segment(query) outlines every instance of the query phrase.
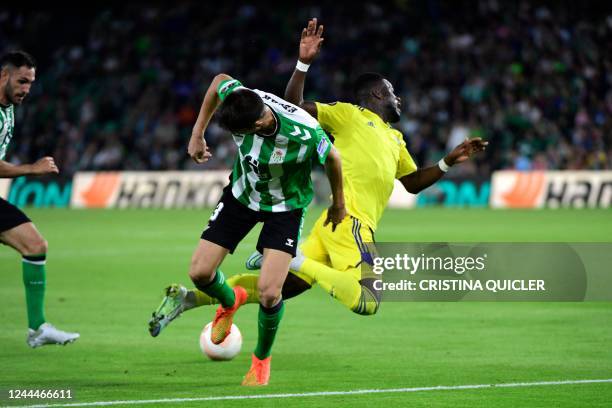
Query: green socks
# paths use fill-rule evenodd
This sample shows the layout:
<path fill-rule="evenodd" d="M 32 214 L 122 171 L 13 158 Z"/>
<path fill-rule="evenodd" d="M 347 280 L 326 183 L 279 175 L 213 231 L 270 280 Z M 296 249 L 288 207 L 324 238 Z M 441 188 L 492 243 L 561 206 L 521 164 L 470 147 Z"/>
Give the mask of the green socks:
<path fill-rule="evenodd" d="M 284 303 L 282 299 L 277 305 L 270 308 L 266 308 L 260 304 L 260 307 L 258 317 L 258 341 L 254 353 L 257 358 L 261 360 L 270 356 L 272 347 L 279 325 L 284 313 Z"/>
<path fill-rule="evenodd" d="M 210 297 L 217 298 L 224 308 L 232 307 L 235 302 L 235 295 L 233 289 L 228 284 L 223 274 L 220 269 L 217 269 L 212 281 L 203 286 L 194 281 L 195 286 Z"/>
<path fill-rule="evenodd" d="M 281 298 L 281 301 L 271 308 L 266 308 L 260 304 L 258 316 L 258 340 L 254 353 L 257 358 L 264 359 L 270 356 L 272 347 L 279 325 L 284 313 L 284 303 Z M 212 281 L 206 285 L 201 285 L 197 282 L 194 282 L 198 290 L 193 292 L 195 296 L 197 306 L 216 303 L 216 298 L 226 308 L 234 305 L 235 301 L 235 295 L 233 289 L 229 285 L 220 269 L 217 269 L 214 277 Z M 234 275 L 230 280 L 233 286 L 239 285 L 245 287 L 249 296 L 249 303 L 255 303 L 258 296 L 257 287 L 257 282 L 258 276 L 253 274 Z"/>
<path fill-rule="evenodd" d="M 259 303 L 259 295 L 257 286 L 259 275 L 255 274 L 238 274 L 227 279 L 227 284 L 232 288 L 239 286 L 243 287 L 247 293 L 247 304 L 255 303 Z M 195 305 L 194 307 L 209 305 L 219 304 L 217 298 L 208 295 L 197 288 L 189 291 L 193 297 Z"/>
<path fill-rule="evenodd" d="M 35 331 L 41 324 L 45 323 L 44 306 L 44 299 L 46 284 L 46 270 L 45 272 L 46 254 L 40 255 L 31 255 L 23 256 L 22 260 L 23 272 L 23 280 L 25 288 L 28 320 L 28 327 Z"/>

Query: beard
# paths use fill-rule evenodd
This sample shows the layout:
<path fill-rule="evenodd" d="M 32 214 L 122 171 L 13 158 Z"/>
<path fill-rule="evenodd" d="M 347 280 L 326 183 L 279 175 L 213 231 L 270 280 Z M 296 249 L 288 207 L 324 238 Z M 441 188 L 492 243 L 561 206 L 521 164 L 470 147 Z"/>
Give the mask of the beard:
<path fill-rule="evenodd" d="M 391 123 L 395 123 L 399 122 L 401 118 L 401 114 L 398 108 L 393 105 L 391 103 L 386 106 L 385 107 L 385 114 L 387 122 Z"/>
<path fill-rule="evenodd" d="M 16 99 L 16 95 L 14 95 L 13 88 L 10 83 L 10 79 L 9 81 L 6 85 L 5 90 L 5 96 L 8 101 L 12 104 L 18 105 L 22 102 Z"/>

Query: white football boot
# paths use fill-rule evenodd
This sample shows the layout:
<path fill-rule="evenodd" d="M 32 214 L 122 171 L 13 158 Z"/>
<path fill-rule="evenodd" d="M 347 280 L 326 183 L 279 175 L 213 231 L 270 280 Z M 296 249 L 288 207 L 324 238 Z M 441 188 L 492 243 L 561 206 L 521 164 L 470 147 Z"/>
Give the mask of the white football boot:
<path fill-rule="evenodd" d="M 36 330 L 28 329 L 27 343 L 30 347 L 35 348 L 49 344 L 56 344 L 65 345 L 74 342 L 80 337 L 80 333 L 72 333 L 59 330 L 49 323 L 44 323 Z"/>

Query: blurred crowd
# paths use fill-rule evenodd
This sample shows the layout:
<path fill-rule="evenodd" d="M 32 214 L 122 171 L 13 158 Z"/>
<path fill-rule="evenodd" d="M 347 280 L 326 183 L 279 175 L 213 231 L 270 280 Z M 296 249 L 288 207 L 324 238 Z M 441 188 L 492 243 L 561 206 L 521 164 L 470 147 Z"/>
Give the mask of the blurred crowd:
<path fill-rule="evenodd" d="M 293 4 L 270 6 L 229 1 L 213 5 L 206 2 L 179 2 L 162 6 L 133 3 L 90 11 L 43 9 L 35 11 L 0 10 L 0 52 L 21 47 L 38 59 L 37 80 L 29 98 L 16 112 L 16 135 L 6 159 L 15 162 L 29 162 L 44 155 L 53 155 L 65 175 L 80 170 L 155 170 L 196 168 L 186 155 L 186 145 L 208 84 L 216 73 L 225 72 L 242 80 L 245 85 L 281 95 L 295 65 L 300 31 L 310 17 L 316 16 L 325 27 L 323 51 L 308 73 L 305 99 L 322 101 L 351 100 L 351 80 L 363 71 L 376 71 L 388 76 L 403 101 L 404 115 L 396 126 L 403 132 L 410 151 L 420 167 L 431 164 L 467 137 L 483 137 L 490 141 L 490 150 L 475 161 L 453 171 L 458 173 L 486 175 L 497 169 L 612 169 L 612 15 L 568 2 L 512 3 L 484 0 L 480 1 L 364 2 L 347 7 L 341 2 L 304 3 L 299 9 Z M 230 136 L 213 121 L 206 134 L 213 156 L 206 168 L 230 168 L 236 151 Z"/>

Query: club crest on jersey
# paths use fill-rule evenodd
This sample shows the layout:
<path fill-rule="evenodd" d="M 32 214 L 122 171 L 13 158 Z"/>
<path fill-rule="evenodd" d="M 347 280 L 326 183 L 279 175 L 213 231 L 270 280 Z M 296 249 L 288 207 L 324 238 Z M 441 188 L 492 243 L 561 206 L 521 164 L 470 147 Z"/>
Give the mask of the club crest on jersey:
<path fill-rule="evenodd" d="M 284 151 L 279 149 L 275 149 L 272 154 L 270 158 L 270 164 L 282 163 L 285 157 L 285 153 Z"/>

